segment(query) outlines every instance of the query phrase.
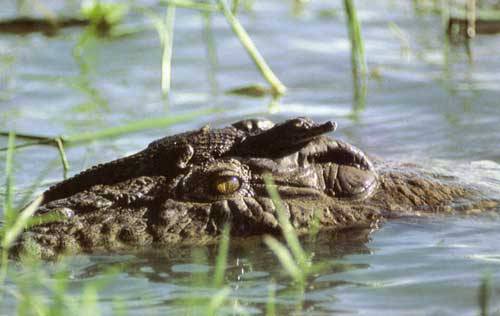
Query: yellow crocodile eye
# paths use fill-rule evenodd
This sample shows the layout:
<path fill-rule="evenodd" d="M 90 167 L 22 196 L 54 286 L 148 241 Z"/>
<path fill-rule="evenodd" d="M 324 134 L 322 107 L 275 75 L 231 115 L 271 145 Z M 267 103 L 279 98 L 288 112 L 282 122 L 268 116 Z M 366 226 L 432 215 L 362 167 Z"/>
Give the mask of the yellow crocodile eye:
<path fill-rule="evenodd" d="M 296 119 L 294 123 L 294 127 L 299 128 L 303 127 L 305 122 L 303 120 L 297 119 Z"/>
<path fill-rule="evenodd" d="M 223 177 L 218 177 L 215 181 L 214 186 L 217 193 L 227 195 L 227 194 L 231 194 L 235 192 L 239 189 L 241 185 L 240 180 L 238 177 L 234 176 L 221 176 Z"/>

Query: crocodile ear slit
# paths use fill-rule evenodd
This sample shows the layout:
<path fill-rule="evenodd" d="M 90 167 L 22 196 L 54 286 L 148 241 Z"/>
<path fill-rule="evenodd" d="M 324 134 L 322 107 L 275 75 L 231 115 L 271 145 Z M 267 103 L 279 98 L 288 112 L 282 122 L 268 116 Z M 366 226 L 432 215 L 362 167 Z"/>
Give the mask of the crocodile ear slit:
<path fill-rule="evenodd" d="M 185 169 L 187 166 L 189 162 L 194 155 L 194 150 L 192 146 L 188 144 L 184 144 L 186 145 L 180 147 L 178 150 L 179 150 L 177 159 L 176 164 L 177 167 L 181 169 Z"/>

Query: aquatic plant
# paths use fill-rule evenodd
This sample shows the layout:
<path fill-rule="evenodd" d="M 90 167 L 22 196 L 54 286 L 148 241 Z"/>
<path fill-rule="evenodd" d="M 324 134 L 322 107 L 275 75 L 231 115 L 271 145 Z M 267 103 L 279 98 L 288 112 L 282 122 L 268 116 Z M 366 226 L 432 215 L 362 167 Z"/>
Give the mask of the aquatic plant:
<path fill-rule="evenodd" d="M 109 34 L 112 28 L 121 22 L 121 21 L 127 13 L 129 9 L 127 5 L 122 3 L 112 3 L 102 2 L 98 0 L 92 0 L 90 1 L 84 1 L 82 4 L 81 12 L 84 18 L 88 19 L 90 22 L 90 26 L 99 34 L 105 35 Z"/>
<path fill-rule="evenodd" d="M 233 31 L 238 38 L 256 66 L 259 70 L 265 79 L 271 86 L 273 90 L 274 94 L 278 95 L 285 94 L 286 88 L 281 82 L 268 65 L 260 53 L 257 49 L 250 37 L 242 26 L 237 18 L 233 15 L 231 11 L 228 7 L 224 0 L 218 0 L 218 2 L 222 11 Z"/>
<path fill-rule="evenodd" d="M 492 284 L 491 275 L 487 273 L 486 272 L 481 279 L 478 291 L 478 303 L 480 312 L 480 316 L 486 316 L 490 315 L 490 302 L 492 294 Z"/>
<path fill-rule="evenodd" d="M 186 297 L 179 298 L 174 301 L 175 305 L 181 306 L 185 314 L 191 314 L 196 311 L 203 315 L 211 316 L 216 314 L 221 307 L 227 305 L 227 301 L 232 290 L 225 280 L 225 274 L 227 266 L 227 262 L 229 251 L 230 229 L 230 225 L 225 225 L 222 232 L 219 242 L 218 249 L 213 268 L 203 272 L 199 271 L 194 271 L 190 273 L 190 278 L 189 287 L 193 289 Z M 199 248 L 195 248 L 191 250 L 192 263 L 200 265 L 207 265 L 207 260 L 206 254 Z M 202 290 L 208 290 L 214 294 L 207 297 Z"/>
<path fill-rule="evenodd" d="M 204 111 L 177 116 L 165 116 L 160 118 L 141 120 L 93 132 L 49 137 L 22 134 L 15 136 L 13 132 L 4 132 L 3 135 L 8 137 L 8 146 L 2 149 L 6 154 L 4 208 L 4 220 L 1 237 L 2 252 L 1 273 L 1 283 L 2 296 L 11 295 L 18 301 L 19 308 L 17 312 L 20 315 L 36 314 L 41 315 L 62 315 L 71 313 L 75 315 L 100 313 L 99 294 L 104 288 L 106 284 L 112 281 L 115 274 L 113 270 L 100 273 L 100 282 L 85 281 L 76 294 L 68 291 L 72 282 L 69 267 L 63 264 L 57 265 L 54 273 L 47 272 L 46 267 L 37 261 L 25 261 L 21 270 L 10 269 L 7 250 L 23 228 L 30 226 L 29 215 L 33 213 L 39 202 L 38 198 L 20 214 L 19 210 L 25 203 L 14 204 L 14 173 L 15 149 L 33 145 L 50 145 L 57 149 L 65 172 L 70 168 L 65 153 L 65 148 L 104 138 L 118 137 L 126 134 L 153 128 L 161 127 L 193 119 L 198 116 L 216 112 L 217 108 Z M 304 248 L 288 219 L 284 216 L 278 193 L 269 177 L 268 189 L 277 208 L 279 219 L 283 232 L 283 239 L 266 236 L 266 243 L 290 277 L 292 286 L 298 287 L 305 294 L 307 279 L 315 272 L 311 254 Z M 226 277 L 229 239 L 229 227 L 225 227 L 214 266 L 204 277 L 193 276 L 193 284 L 186 286 L 194 291 L 184 303 L 184 308 L 189 309 L 189 303 L 194 302 L 205 313 L 209 315 L 217 314 L 221 307 L 228 306 L 234 291 Z M 165 15 L 160 17 L 160 21 L 165 27 L 159 32 L 162 43 L 162 94 L 170 93 L 172 41 L 173 35 L 173 9 L 179 1 L 167 1 Z M 477 307 L 481 315 L 491 315 L 492 279 L 485 275 L 478 288 L 477 297 Z M 205 28 L 208 39 L 212 31 L 210 25 L 213 15 L 220 13 L 221 7 L 215 4 L 198 2 L 200 15 L 204 17 Z M 280 293 L 271 277 L 267 301 L 265 303 L 265 315 L 278 315 L 276 298 Z M 215 44 L 212 36 L 212 44 L 206 39 L 212 70 L 217 66 Z M 231 6 L 226 5 L 233 17 L 244 7 L 244 1 L 233 0 Z M 269 87 L 253 86 L 252 94 L 269 95 Z M 209 289 L 210 298 L 197 296 L 194 289 L 201 286 Z M 116 300 L 116 313 L 128 313 L 118 296 Z M 200 258 L 195 249 L 192 256 L 195 263 Z M 245 314 L 245 311 L 235 311 L 234 314 Z M 16 145 L 16 139 L 26 141 Z M 9 287 L 5 286 L 5 279 L 9 280 Z M 39 181 L 34 181 L 34 187 L 39 186 Z M 350 17 L 349 24 L 356 20 Z M 357 56 L 355 60 L 365 60 Z M 172 28 L 167 32 L 168 24 Z M 167 46 L 164 41 L 171 41 Z M 391 27 L 396 33 L 398 29 Z"/>
<path fill-rule="evenodd" d="M 72 279 L 67 266 L 63 260 L 55 265 L 54 274 L 50 276 L 40 260 L 27 253 L 21 255 L 22 266 L 17 269 L 9 267 L 9 250 L 23 230 L 33 225 L 37 225 L 51 221 L 58 220 L 57 216 L 37 216 L 36 220 L 32 216 L 42 201 L 42 196 L 38 197 L 25 207 L 19 206 L 14 206 L 14 182 L 13 178 L 14 168 L 15 134 L 11 132 L 8 137 L 8 144 L 6 153 L 5 174 L 5 193 L 3 203 L 3 220 L 0 229 L 0 309 L 4 311 L 5 296 L 9 295 L 14 297 L 17 302 L 17 315 L 66 315 L 70 313 L 74 315 L 99 315 L 98 298 L 97 294 L 118 271 L 114 266 L 103 272 L 99 280 L 85 281 L 82 287 L 80 295 L 69 295 L 68 286 Z M 9 286 L 5 283 L 9 279 Z"/>
<path fill-rule="evenodd" d="M 198 10 L 202 12 L 215 13 L 221 12 L 225 17 L 234 34 L 239 40 L 258 70 L 266 81 L 270 84 L 271 88 L 272 94 L 277 95 L 283 95 L 286 91 L 286 87 L 274 73 L 267 63 L 234 13 L 237 12 L 238 8 L 240 5 L 239 1 L 233 1 L 232 8 L 229 7 L 225 0 L 216 0 L 217 4 L 185 0 L 161 0 L 168 6 L 176 6 L 191 9 Z M 163 27 L 158 27 L 159 23 L 155 22 L 155 26 L 157 30 Z M 251 4 L 246 3 L 246 0 L 243 5 L 248 8 Z M 213 43 L 207 43 L 210 48 L 214 47 Z"/>
<path fill-rule="evenodd" d="M 264 241 L 275 254 L 285 269 L 296 283 L 301 287 L 305 286 L 305 282 L 308 276 L 319 271 L 321 271 L 336 264 L 323 262 L 313 263 L 313 254 L 305 251 L 301 243 L 297 233 L 284 211 L 283 203 L 280 197 L 271 175 L 265 176 L 266 189 L 275 207 L 282 235 L 285 241 L 286 245 L 280 242 L 275 238 L 271 236 L 265 236 Z M 319 230 L 319 219 L 321 215 L 319 212 L 315 212 L 309 228 L 308 239 L 314 242 Z"/>
<path fill-rule="evenodd" d="M 167 6 L 164 19 L 163 19 L 157 14 L 150 10 L 144 10 L 145 14 L 150 18 L 158 34 L 162 50 L 161 71 L 161 89 L 163 97 L 168 97 L 171 85 L 172 57 L 172 50 L 174 34 L 175 8 L 176 8 L 175 4 L 167 4 Z"/>
<path fill-rule="evenodd" d="M 69 167 L 64 148 L 101 139 L 117 137 L 123 135 L 149 129 L 171 126 L 171 125 L 189 121 L 197 117 L 220 111 L 220 109 L 214 108 L 207 109 L 176 115 L 169 115 L 162 117 L 139 120 L 117 126 L 107 128 L 96 131 L 59 136 L 50 137 L 27 134 L 17 134 L 17 138 L 29 141 L 14 146 L 14 149 L 37 145 L 45 145 L 57 147 L 63 167 L 63 172 L 64 176 L 68 171 Z M 0 132 L 0 136 L 8 136 L 10 132 Z M 8 147 L 4 148 L 0 148 L 0 151 L 8 151 Z"/>
<path fill-rule="evenodd" d="M 367 90 L 367 66 L 363 38 L 361 32 L 361 25 L 357 17 L 357 12 L 354 4 L 354 0 L 344 0 L 344 8 L 347 19 L 347 24 L 351 48 L 351 65 L 353 85 L 353 110 L 352 117 L 356 118 L 359 113 L 364 110 L 365 106 Z"/>

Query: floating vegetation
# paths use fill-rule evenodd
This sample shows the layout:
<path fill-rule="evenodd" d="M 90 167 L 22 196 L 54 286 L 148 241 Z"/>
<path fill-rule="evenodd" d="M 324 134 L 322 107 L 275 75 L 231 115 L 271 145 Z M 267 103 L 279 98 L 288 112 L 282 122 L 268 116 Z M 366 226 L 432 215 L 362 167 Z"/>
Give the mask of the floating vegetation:
<path fill-rule="evenodd" d="M 243 96 L 254 97 L 258 98 L 273 94 L 273 90 L 267 87 L 257 84 L 253 84 L 255 85 L 250 85 L 231 89 L 225 92 L 228 94 L 241 95 Z"/>
<path fill-rule="evenodd" d="M 468 41 L 478 35 L 488 35 L 500 33 L 500 12 L 499 8 L 495 6 L 494 1 L 492 4 L 485 2 L 473 0 L 457 1 L 450 0 L 445 2 L 442 10 L 446 12 L 446 20 L 444 24 L 448 38 L 455 44 L 464 43 L 470 56 L 470 46 Z"/>
<path fill-rule="evenodd" d="M 35 32 L 41 32 L 48 36 L 55 36 L 61 28 L 80 27 L 88 26 L 91 22 L 87 19 L 79 18 L 59 18 L 55 20 L 50 20 L 43 18 L 21 17 L 17 18 L 0 21 L 0 33 L 7 33 L 23 35 Z"/>
<path fill-rule="evenodd" d="M 55 36 L 61 28 L 82 27 L 90 26 L 95 32 L 101 36 L 106 36 L 113 35 L 112 32 L 115 26 L 119 24 L 127 13 L 129 8 L 126 4 L 112 3 L 103 3 L 99 1 L 92 1 L 90 2 L 84 2 L 81 9 L 81 17 L 58 17 L 52 12 L 44 8 L 44 17 L 40 18 L 36 17 L 29 17 L 23 16 L 0 21 L 0 32 L 24 35 L 34 32 L 41 32 L 48 36 Z"/>
<path fill-rule="evenodd" d="M 83 16 L 90 22 L 90 26 L 94 29 L 96 33 L 105 36 L 110 34 L 113 28 L 121 22 L 129 10 L 128 5 L 121 3 L 106 3 L 96 0 L 91 1 L 83 3 L 81 11 Z"/>
<path fill-rule="evenodd" d="M 495 34 L 500 33 L 500 16 L 496 19 L 483 19 L 485 18 L 475 19 L 474 28 L 472 29 L 467 19 L 456 17 L 450 17 L 448 21 L 447 29 L 447 33 L 449 36 L 454 38 L 461 37 L 465 38 L 466 37 L 471 38 L 478 34 Z"/>

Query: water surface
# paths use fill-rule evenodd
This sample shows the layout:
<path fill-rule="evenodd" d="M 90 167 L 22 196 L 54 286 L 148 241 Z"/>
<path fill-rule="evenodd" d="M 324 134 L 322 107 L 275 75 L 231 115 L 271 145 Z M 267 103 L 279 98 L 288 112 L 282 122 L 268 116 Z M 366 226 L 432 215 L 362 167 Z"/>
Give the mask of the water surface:
<path fill-rule="evenodd" d="M 474 62 L 469 64 L 463 47 L 445 47 L 440 17 L 432 14 L 417 14 L 410 1 L 357 1 L 365 42 L 368 66 L 373 75 L 368 82 L 365 109 L 356 111 L 350 68 L 350 50 L 341 3 L 326 1 L 312 1 L 299 16 L 293 15 L 290 2 L 274 1 L 256 1 L 253 12 L 241 13 L 241 21 L 272 68 L 289 89 L 276 107 L 268 98 L 247 98 L 223 94 L 227 89 L 264 82 L 221 16 L 214 16 L 213 25 L 218 61 L 212 74 L 206 51 L 202 15 L 193 11 L 178 8 L 176 15 L 171 95 L 168 104 L 162 99 L 160 89 L 160 67 L 161 51 L 157 35 L 144 15 L 135 13 L 126 18 L 125 25 L 145 30 L 121 38 L 96 40 L 87 46 L 82 57 L 76 58 L 73 51 L 82 33 L 80 29 L 69 29 L 50 39 L 38 33 L 22 36 L 0 35 L 0 129 L 42 135 L 70 135 L 126 123 L 137 119 L 184 113 L 215 106 L 223 111 L 167 128 L 151 130 L 67 149 L 72 172 L 140 150 L 156 138 L 209 124 L 220 127 L 245 117 L 268 117 L 275 120 L 306 115 L 320 121 L 332 119 L 338 122 L 336 136 L 356 145 L 375 156 L 390 160 L 418 162 L 438 171 L 455 175 L 463 182 L 481 186 L 492 197 L 500 191 L 499 105 L 500 36 L 479 36 L 472 44 Z M 306 245 L 306 249 L 315 253 L 315 260 L 337 264 L 309 279 L 304 297 L 294 286 L 272 253 L 259 242 L 232 245 L 226 279 L 231 288 L 230 298 L 221 312 L 227 314 L 260 314 L 264 312 L 270 283 L 275 283 L 279 312 L 303 310 L 306 315 L 350 314 L 371 315 L 478 315 L 477 288 L 483 274 L 489 272 L 496 289 L 500 276 L 500 254 L 497 242 L 500 238 L 500 220 L 488 215 L 472 218 L 403 219 L 387 222 L 367 240 L 356 241 L 327 238 Z M 102 271 L 112 263 L 124 263 L 124 270 L 111 280 L 100 297 L 99 306 L 104 315 L 116 311 L 115 297 L 121 297 L 129 312 L 155 315 L 176 314 L 187 310 L 179 302 L 191 296 L 212 297 L 216 290 L 193 284 L 193 277 L 212 270 L 216 251 L 212 246 L 200 249 L 208 258 L 198 262 L 192 258 L 191 249 L 148 251 L 132 254 L 83 256 L 70 259 L 71 281 L 70 291 L 78 294 L 86 280 L 105 278 Z M 15 181 L 21 192 L 30 186 L 42 171 L 49 167 L 45 185 L 61 179 L 62 172 L 56 151 L 49 147 L 32 147 L 16 152 Z M 500 313 L 499 290 L 493 289 L 492 312 Z M 13 8 L 0 11 L 2 18 L 14 14 Z M 17 303 L 10 297 L 5 304 L 12 311 Z M 388 24 L 395 23 L 402 32 L 396 33 Z M 163 11 L 144 0 L 144 5 Z M 68 13 L 72 9 L 60 4 Z"/>

